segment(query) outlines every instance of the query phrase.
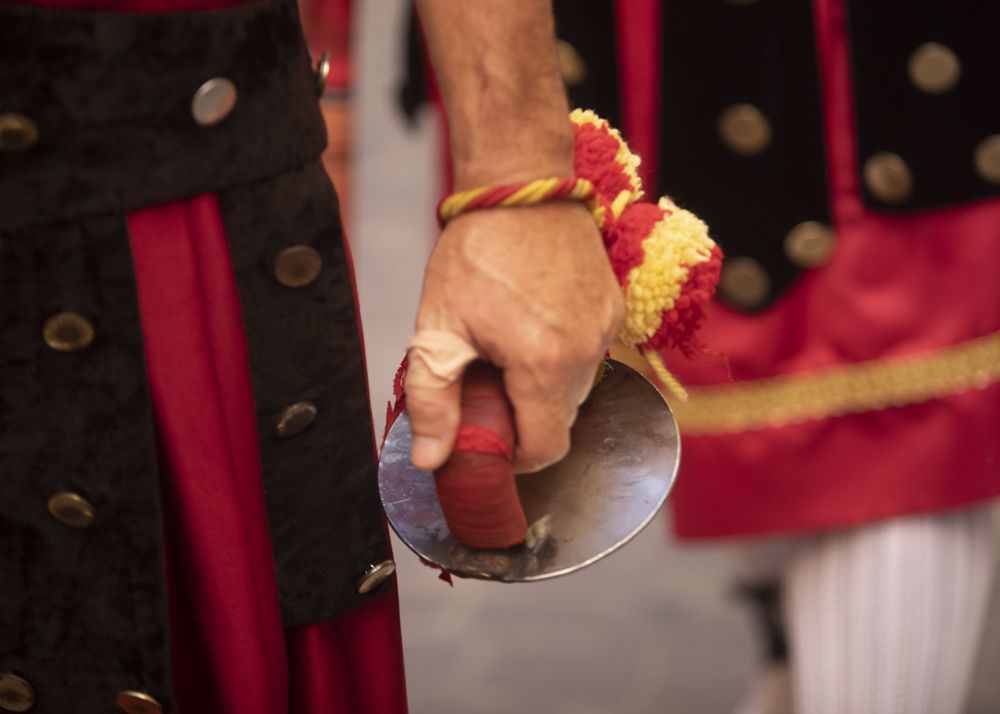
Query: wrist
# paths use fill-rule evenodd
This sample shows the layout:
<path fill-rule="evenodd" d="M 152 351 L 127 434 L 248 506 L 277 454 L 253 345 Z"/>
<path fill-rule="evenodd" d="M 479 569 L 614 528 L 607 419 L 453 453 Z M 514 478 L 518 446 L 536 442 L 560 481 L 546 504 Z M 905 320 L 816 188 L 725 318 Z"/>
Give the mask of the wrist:
<path fill-rule="evenodd" d="M 510 112 L 485 116 L 467 122 L 465 126 L 451 128 L 454 189 L 460 191 L 481 186 L 518 182 L 553 176 L 572 176 L 574 171 L 574 138 L 572 126 L 563 107 L 547 111 L 536 111 L 534 117 L 527 113 Z"/>

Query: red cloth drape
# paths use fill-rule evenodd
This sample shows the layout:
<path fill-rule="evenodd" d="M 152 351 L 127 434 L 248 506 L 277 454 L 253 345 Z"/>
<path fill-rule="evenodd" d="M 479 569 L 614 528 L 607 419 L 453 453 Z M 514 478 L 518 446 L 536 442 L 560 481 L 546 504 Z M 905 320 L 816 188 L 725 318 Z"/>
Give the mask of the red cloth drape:
<path fill-rule="evenodd" d="M 175 692 L 179 713 L 300 714 L 390 714 L 406 710 L 396 592 L 381 595 L 346 616 L 283 632 L 262 489 L 250 379 L 240 307 L 232 274 L 224 230 L 215 195 L 204 195 L 175 203 L 140 210 L 128 215 L 150 386 L 162 462 L 161 480 Z"/>

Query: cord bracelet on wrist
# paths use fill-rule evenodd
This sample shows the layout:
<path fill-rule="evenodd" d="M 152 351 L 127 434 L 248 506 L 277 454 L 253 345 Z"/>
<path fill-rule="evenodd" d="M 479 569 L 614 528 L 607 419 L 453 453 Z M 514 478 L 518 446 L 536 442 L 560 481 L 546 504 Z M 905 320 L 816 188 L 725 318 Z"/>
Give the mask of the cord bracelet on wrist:
<path fill-rule="evenodd" d="M 572 177 L 552 177 L 504 185 L 480 187 L 451 194 L 442 199 L 438 205 L 437 212 L 439 223 L 442 227 L 449 221 L 457 216 L 474 210 L 501 207 L 515 207 L 532 206 L 559 200 L 570 200 L 584 203 L 600 224 L 599 214 L 603 209 L 597 199 L 596 187 L 588 179 Z"/>

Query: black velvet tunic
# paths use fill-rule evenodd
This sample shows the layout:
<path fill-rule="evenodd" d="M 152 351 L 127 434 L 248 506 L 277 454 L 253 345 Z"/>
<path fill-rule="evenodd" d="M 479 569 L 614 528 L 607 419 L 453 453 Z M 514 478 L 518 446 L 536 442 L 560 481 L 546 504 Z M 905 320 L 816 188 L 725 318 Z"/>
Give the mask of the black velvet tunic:
<path fill-rule="evenodd" d="M 365 569 L 388 558 L 378 499 L 363 358 L 335 196 L 319 161 L 325 138 L 314 77 L 293 2 L 260 0 L 222 11 L 149 15 L 45 10 L 0 4 L 0 115 L 27 117 L 37 129 L 37 141 L 21 150 L 0 150 L 0 672 L 27 676 L 43 694 L 33 712 L 106 712 L 122 683 L 152 692 L 171 709 L 157 458 L 125 215 L 134 209 L 208 192 L 218 193 L 244 315 L 258 422 L 266 499 L 285 625 L 294 626 L 343 613 L 363 600 L 356 586 Z M 306 296 L 285 289 L 274 278 L 274 261 L 283 248 L 303 243 L 319 251 L 324 268 Z M 192 96 L 206 79 L 227 77 L 239 91 L 234 111 L 216 126 L 201 126 L 192 119 Z M 68 309 L 86 317 L 95 331 L 91 345 L 71 353 L 53 350 L 42 337 L 48 318 Z M 70 528 L 49 515 L 46 500 L 61 490 L 83 494 L 101 516 L 91 528 Z M 276 423 L 289 403 L 314 403 L 318 415 L 308 430 L 290 439 L 275 438 Z"/>

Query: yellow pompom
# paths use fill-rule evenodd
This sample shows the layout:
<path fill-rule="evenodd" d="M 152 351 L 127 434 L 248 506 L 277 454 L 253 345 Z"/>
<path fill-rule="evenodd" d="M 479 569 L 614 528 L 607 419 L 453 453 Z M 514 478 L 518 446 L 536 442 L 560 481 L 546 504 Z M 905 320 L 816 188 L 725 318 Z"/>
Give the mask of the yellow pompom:
<path fill-rule="evenodd" d="M 625 345 L 637 347 L 649 340 L 661 326 L 664 313 L 672 309 L 688 276 L 691 267 L 710 258 L 714 242 L 709 238 L 707 226 L 692 213 L 675 205 L 668 199 L 662 198 L 657 206 L 666 212 L 642 243 L 644 254 L 643 262 L 629 271 L 625 288 L 626 318 L 618 337 Z"/>

